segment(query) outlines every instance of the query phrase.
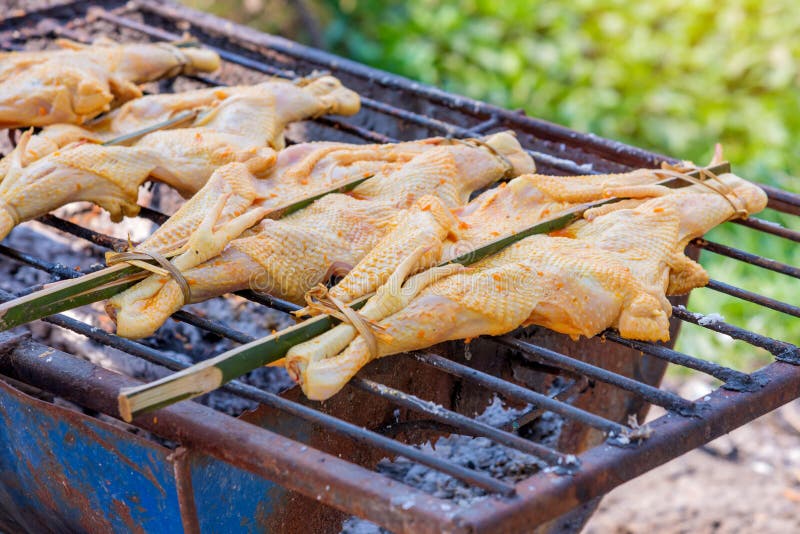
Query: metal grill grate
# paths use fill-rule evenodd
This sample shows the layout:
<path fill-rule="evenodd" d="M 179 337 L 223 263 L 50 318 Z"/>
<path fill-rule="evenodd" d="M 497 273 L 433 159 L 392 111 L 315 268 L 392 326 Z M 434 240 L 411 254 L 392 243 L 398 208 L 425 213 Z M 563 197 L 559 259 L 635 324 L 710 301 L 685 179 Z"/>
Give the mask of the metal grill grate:
<path fill-rule="evenodd" d="M 750 375 L 662 345 L 628 340 L 608 331 L 602 338 L 574 344 L 541 328 L 477 341 L 478 350 L 526 362 L 542 375 L 562 375 L 578 383 L 602 384 L 573 402 L 520 385 L 494 366 L 483 370 L 454 355 L 453 344 L 433 352 L 394 357 L 395 364 L 412 360 L 422 369 L 446 376 L 448 381 L 478 388 L 532 407 L 517 423 L 523 425 L 549 411 L 566 420 L 574 442 L 548 446 L 523 438 L 508 428 L 498 428 L 422 398 L 426 392 L 407 392 L 363 374 L 352 381 L 349 388 L 417 415 L 417 426 L 481 437 L 535 456 L 540 462 L 540 472 L 514 485 L 430 454 L 347 418 L 333 415 L 328 407 L 291 400 L 236 380 L 225 387 L 227 391 L 345 437 L 362 447 L 393 457 L 401 456 L 486 490 L 492 496 L 467 508 L 454 511 L 445 502 L 329 453 L 304 444 L 189 402 L 160 412 L 157 419 L 144 416 L 135 423 L 159 435 L 244 468 L 343 511 L 364 516 L 394 531 L 465 531 L 521 528 L 550 521 L 628 480 L 800 396 L 800 348 L 685 309 L 685 300 L 675 300 L 672 333 L 674 339 L 680 322 L 689 322 L 769 351 L 777 361 Z M 241 68 L 255 76 L 298 77 L 323 68 L 363 95 L 363 112 L 349 119 L 322 117 L 306 125 L 309 139 L 386 142 L 437 135 L 472 136 L 513 128 L 544 173 L 564 174 L 614 172 L 655 165 L 668 158 L 454 95 L 177 6 L 144 0 L 130 3 L 107 1 L 97 8 L 80 1 L 0 22 L 0 45 L 6 49 L 23 49 L 28 42 L 63 37 L 84 41 L 100 31 L 122 33 L 127 40 L 175 40 L 186 30 L 219 53 L 226 63 L 219 78 L 191 76 L 193 82 L 222 86 L 231 68 Z M 0 365 L 1 372 L 89 408 L 116 416 L 116 390 L 136 382 L 32 342 L 7 337 L 5 350 L 14 354 Z M 124 339 L 67 316 L 57 315 L 44 320 L 171 370 L 185 368 L 184 362 L 144 344 Z M 656 387 L 668 362 L 718 378 L 723 386 L 702 400 L 689 400 Z M 800 269 L 719 243 L 696 239 L 695 247 L 795 279 L 800 277 Z M 799 307 L 712 279 L 708 288 L 798 318 Z M 645 414 L 647 404 L 659 405 L 670 412 L 652 423 L 653 436 L 638 443 L 629 443 L 632 430 L 620 422 L 629 413 Z M 51 215 L 39 220 L 60 231 L 108 249 L 125 245 L 119 240 Z M 181 310 L 173 318 L 240 344 L 254 338 L 221 322 Z M 0 255 L 64 279 L 81 274 L 25 252 L 0 245 Z M 775 238 L 800 242 L 800 233 L 754 217 L 736 223 Z M 800 216 L 800 196 L 767 187 L 772 209 Z M 283 312 L 296 310 L 294 304 L 244 291 L 244 297 Z M 159 224 L 167 216 L 146 207 L 140 214 Z M 397 506 L 397 499 L 413 499 L 414 507 Z M 53 359 L 45 366 L 39 356 L 47 350 Z M 20 296 L 1 292 L 1 300 Z"/>

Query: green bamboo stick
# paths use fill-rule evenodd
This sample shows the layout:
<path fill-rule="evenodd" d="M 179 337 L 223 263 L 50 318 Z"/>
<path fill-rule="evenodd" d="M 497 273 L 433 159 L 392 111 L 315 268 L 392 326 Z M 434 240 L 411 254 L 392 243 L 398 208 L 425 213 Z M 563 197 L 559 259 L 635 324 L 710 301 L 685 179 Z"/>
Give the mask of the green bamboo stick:
<path fill-rule="evenodd" d="M 148 274 L 135 267 L 119 264 L 78 278 L 45 285 L 43 289 L 25 296 L 0 304 L 0 332 L 19 325 L 112 296 L 122 287 L 127 287 Z"/>
<path fill-rule="evenodd" d="M 130 422 L 135 416 L 208 393 L 257 368 L 279 360 L 294 346 L 312 339 L 335 326 L 340 321 L 328 315 L 320 315 L 271 335 L 240 346 L 224 353 L 153 382 L 136 387 L 122 388 L 118 396 L 118 405 L 120 414 L 124 420 Z M 620 201 L 624 198 L 610 198 L 605 200 L 584 204 L 567 210 L 558 216 L 536 224 L 514 234 L 494 241 L 441 264 L 458 263 L 468 265 L 476 262 L 532 235 L 547 233 L 565 228 L 582 217 L 586 210 Z M 657 183 L 666 187 L 680 187 L 688 183 L 678 178 L 673 178 Z M 716 174 L 730 172 L 730 165 L 726 162 L 707 169 Z M 372 295 L 369 294 L 349 304 L 354 309 L 360 309 Z M 700 171 L 688 173 L 698 179 Z"/>
<path fill-rule="evenodd" d="M 110 298 L 151 274 L 137 266 L 121 263 L 78 278 L 48 284 L 41 290 L 5 303 L 0 304 L 0 332 L 57 313 Z M 320 198 L 329 194 L 350 191 L 373 176 L 369 175 L 351 181 L 302 199 L 272 209 L 265 217 L 279 219 L 306 207 Z"/>
<path fill-rule="evenodd" d="M 0 305 L 0 332 L 25 323 L 63 311 L 108 298 L 146 276 L 141 270 L 123 263 L 82 277 L 78 279 L 48 284 L 41 290 Z M 178 114 L 167 120 L 122 135 L 101 144 L 105 146 L 117 145 L 132 141 L 152 132 L 185 123 L 197 117 L 199 110 L 189 110 Z"/>
<path fill-rule="evenodd" d="M 103 143 L 102 144 L 106 146 L 113 145 L 120 145 L 137 140 L 146 135 L 155 131 L 172 127 L 192 121 L 199 115 L 200 111 L 195 109 L 182 112 L 177 114 L 173 117 L 164 121 L 146 127 L 135 131 L 124 134 Z"/>

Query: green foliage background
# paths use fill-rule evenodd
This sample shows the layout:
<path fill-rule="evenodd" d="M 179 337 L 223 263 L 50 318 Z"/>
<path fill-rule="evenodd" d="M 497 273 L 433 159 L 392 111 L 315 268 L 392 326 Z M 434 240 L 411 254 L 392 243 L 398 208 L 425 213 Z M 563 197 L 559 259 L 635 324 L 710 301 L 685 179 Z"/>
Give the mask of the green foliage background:
<path fill-rule="evenodd" d="M 714 0 L 632 2 L 615 0 L 552 0 L 514 1 L 466 0 L 461 2 L 352 0 L 317 2 L 250 0 L 239 2 L 188 1 L 194 5 L 295 39 L 308 40 L 309 33 L 296 14 L 301 3 L 320 21 L 323 42 L 333 52 L 452 91 L 507 107 L 525 109 L 528 114 L 684 159 L 707 162 L 716 141 L 721 142 L 738 175 L 800 193 L 800 34 L 800 8 L 795 0 Z M 800 343 L 800 320 L 703 289 L 694 292 L 689 308 L 706 313 L 720 312 L 728 321 L 771 336 Z M 795 304 L 800 303 L 800 282 L 791 278 L 754 268 L 707 253 L 702 259 L 712 277 Z M 738 226 L 725 225 L 708 236 L 712 239 L 800 266 L 800 246 Z M 745 368 L 759 367 L 766 357 L 751 359 L 752 350 L 698 328 L 685 328 L 678 346 Z M 798 220 L 767 211 L 763 217 L 800 229 Z"/>

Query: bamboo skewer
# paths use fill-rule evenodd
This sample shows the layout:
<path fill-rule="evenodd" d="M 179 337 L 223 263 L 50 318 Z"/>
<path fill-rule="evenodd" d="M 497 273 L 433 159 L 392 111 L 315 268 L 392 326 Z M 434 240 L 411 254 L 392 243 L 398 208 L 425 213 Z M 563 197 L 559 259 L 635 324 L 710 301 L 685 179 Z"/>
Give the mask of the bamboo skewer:
<path fill-rule="evenodd" d="M 336 325 L 340 321 L 329 315 L 320 315 L 271 335 L 243 345 L 156 381 L 135 387 L 121 389 L 118 398 L 118 406 L 121 417 L 128 422 L 138 415 L 208 393 L 253 370 L 283 358 L 290 348 L 318 336 Z M 540 222 L 514 234 L 501 238 L 446 262 L 440 265 L 456 263 L 468 265 L 496 253 L 510 245 L 532 235 L 552 232 L 566 227 L 581 218 L 586 210 L 625 200 L 615 197 L 574 207 L 553 218 Z M 671 178 L 657 183 L 662 186 L 677 188 L 688 184 L 682 178 Z M 730 165 L 726 162 L 706 169 L 715 174 L 730 172 Z M 348 304 L 353 309 L 360 309 L 373 294 L 368 294 Z M 702 170 L 686 173 L 695 178 L 701 178 Z"/>
<path fill-rule="evenodd" d="M 169 119 L 132 132 L 127 133 L 114 138 L 102 143 L 104 146 L 117 145 L 122 145 L 137 140 L 146 135 L 155 131 L 173 127 L 187 123 L 197 118 L 201 111 L 196 109 L 182 112 Z"/>
<path fill-rule="evenodd" d="M 126 289 L 138 281 L 152 274 L 153 270 L 159 270 L 157 264 L 138 260 L 120 263 L 75 279 L 65 280 L 46 285 L 43 289 L 5 303 L 0 304 L 0 332 L 60 312 L 107 299 Z M 358 178 L 319 193 L 270 209 L 263 218 L 279 219 L 306 207 L 323 196 L 350 191 L 371 177 L 372 175 Z"/>
<path fill-rule="evenodd" d="M 135 268 L 124 264 L 120 264 L 75 279 L 46 285 L 44 289 L 6 303 L 0 306 L 0 331 L 66 310 L 113 296 L 118 291 L 111 288 L 126 287 L 145 277 L 146 273 Z M 199 115 L 200 110 L 189 110 L 177 114 L 169 119 L 116 137 L 102 143 L 103 146 L 119 145 L 133 141 L 155 131 L 172 127 L 192 121 Z M 135 266 L 139 261 L 129 262 Z M 94 300 L 86 300 L 91 295 Z M 156 266 L 149 269 L 158 269 Z"/>

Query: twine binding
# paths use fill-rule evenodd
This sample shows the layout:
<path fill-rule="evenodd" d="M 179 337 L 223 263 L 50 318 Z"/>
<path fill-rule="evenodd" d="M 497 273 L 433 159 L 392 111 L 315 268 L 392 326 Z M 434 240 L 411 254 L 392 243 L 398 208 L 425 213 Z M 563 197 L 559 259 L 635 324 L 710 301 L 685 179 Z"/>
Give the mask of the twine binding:
<path fill-rule="evenodd" d="M 166 256 L 154 251 L 140 251 L 128 250 L 130 251 L 108 253 L 106 262 L 110 266 L 120 263 L 129 263 L 133 261 L 142 262 L 149 260 L 154 260 L 161 268 L 145 263 L 137 263 L 137 266 L 149 271 L 160 276 L 169 276 L 177 283 L 184 297 L 184 304 L 191 303 L 191 290 L 187 281 L 179 269 L 168 260 Z"/>
<path fill-rule="evenodd" d="M 745 218 L 749 215 L 746 209 L 742 206 L 737 204 L 730 197 L 740 200 L 733 190 L 719 178 L 717 174 L 711 171 L 709 167 L 697 167 L 692 170 L 698 172 L 699 178 L 692 176 L 686 172 L 684 167 L 664 163 L 660 169 L 654 171 L 657 176 L 660 175 L 677 178 L 693 184 L 700 185 L 707 188 L 723 197 L 730 205 L 734 212 L 731 218 Z M 713 181 L 717 186 L 712 185 Z"/>
<path fill-rule="evenodd" d="M 327 289 L 323 284 L 319 284 L 305 293 L 305 299 L 308 307 L 295 314 L 326 314 L 332 316 L 356 329 L 364 339 L 373 358 L 378 357 L 378 342 L 376 331 L 382 331 L 383 327 L 372 321 L 349 306 L 329 294 Z"/>

